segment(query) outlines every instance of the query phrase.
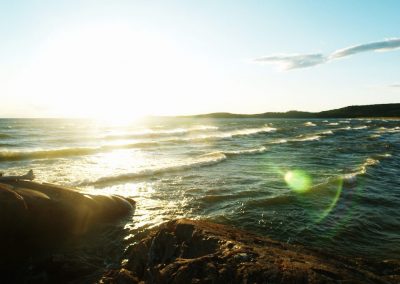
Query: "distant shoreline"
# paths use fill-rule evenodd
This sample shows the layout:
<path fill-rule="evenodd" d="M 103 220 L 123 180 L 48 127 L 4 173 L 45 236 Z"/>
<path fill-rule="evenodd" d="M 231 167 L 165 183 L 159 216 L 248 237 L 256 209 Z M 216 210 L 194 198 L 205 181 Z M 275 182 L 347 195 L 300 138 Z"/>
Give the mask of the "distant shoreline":
<path fill-rule="evenodd" d="M 149 115 L 140 117 L 140 120 L 153 119 L 184 118 L 221 118 L 225 119 L 234 118 L 267 118 L 276 119 L 280 118 L 287 119 L 346 119 L 350 118 L 365 119 L 400 119 L 400 103 L 391 103 L 389 104 L 359 105 L 348 106 L 341 108 L 318 112 L 310 112 L 293 110 L 285 112 L 269 112 L 253 114 L 243 114 L 224 112 L 220 112 L 192 115 Z M 96 120 L 96 118 L 90 117 L 0 117 L 0 119 L 8 120 L 16 119 L 27 120 L 34 119 L 38 120 L 42 119 L 77 120 Z"/>
<path fill-rule="evenodd" d="M 400 103 L 394 103 L 392 104 L 359 105 L 350 106 L 326 111 L 316 112 L 291 111 L 285 112 L 270 112 L 255 114 L 239 114 L 223 112 L 195 115 L 181 116 L 176 116 L 174 117 L 195 118 L 274 118 L 317 119 L 340 118 L 345 118 L 382 119 L 400 119 Z"/>

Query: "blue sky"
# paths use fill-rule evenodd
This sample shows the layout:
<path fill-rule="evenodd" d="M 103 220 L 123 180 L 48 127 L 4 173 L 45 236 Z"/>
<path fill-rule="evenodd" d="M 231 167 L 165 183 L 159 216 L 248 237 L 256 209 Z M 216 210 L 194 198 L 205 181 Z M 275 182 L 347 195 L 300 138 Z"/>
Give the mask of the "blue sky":
<path fill-rule="evenodd" d="M 317 111 L 357 104 L 392 103 L 399 102 L 400 90 L 400 52 L 399 45 L 400 1 L 95 1 L 0 1 L 0 96 L 3 102 L 0 106 L 0 117 L 97 116 L 114 115 L 124 117 L 148 114 L 188 114 L 224 111 L 243 113 L 296 110 Z M 344 49 L 340 56 L 332 59 L 334 53 Z"/>

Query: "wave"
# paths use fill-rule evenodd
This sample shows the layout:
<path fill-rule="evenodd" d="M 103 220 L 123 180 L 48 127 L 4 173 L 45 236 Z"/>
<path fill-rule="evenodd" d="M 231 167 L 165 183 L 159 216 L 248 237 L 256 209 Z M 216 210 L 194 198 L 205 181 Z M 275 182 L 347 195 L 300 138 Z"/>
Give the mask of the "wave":
<path fill-rule="evenodd" d="M 332 130 L 328 130 L 326 131 L 321 132 L 318 134 L 325 135 L 330 135 L 334 134 Z"/>
<path fill-rule="evenodd" d="M 363 174 L 364 174 L 368 171 L 367 170 L 368 167 L 376 165 L 380 163 L 380 160 L 378 159 L 371 158 L 367 158 L 363 164 L 361 165 L 359 170 L 358 173 Z"/>
<path fill-rule="evenodd" d="M 290 141 L 295 141 L 293 142 L 302 141 L 315 141 L 320 140 L 321 136 L 317 135 L 313 135 L 311 136 L 307 136 L 296 138 L 289 140 Z"/>
<path fill-rule="evenodd" d="M 14 147 L 18 144 L 7 143 L 0 143 L 0 147 Z"/>
<path fill-rule="evenodd" d="M 331 122 L 333 123 L 329 123 L 326 125 L 335 126 L 339 125 L 339 123 L 335 122 Z"/>
<path fill-rule="evenodd" d="M 298 142 L 313 141 L 317 141 L 321 139 L 322 137 L 319 135 L 329 135 L 334 133 L 329 132 L 325 131 L 327 132 L 324 132 L 316 134 L 309 136 L 300 135 L 295 138 L 287 139 L 280 139 L 273 141 L 272 141 L 267 144 L 284 144 L 290 142 Z"/>
<path fill-rule="evenodd" d="M 267 126 L 263 126 L 265 127 L 255 128 L 249 128 L 241 129 L 230 131 L 223 132 L 207 135 L 203 135 L 192 137 L 180 138 L 174 139 L 160 140 L 163 142 L 179 142 L 198 141 L 211 140 L 218 139 L 231 138 L 241 136 L 249 136 L 257 134 L 264 133 L 273 132 L 277 130 L 278 129 L 273 127 Z"/>
<path fill-rule="evenodd" d="M 353 129 L 349 126 L 346 127 L 333 129 L 337 131 L 344 130 L 349 130 Z"/>
<path fill-rule="evenodd" d="M 286 194 L 282 194 L 284 195 L 273 196 L 266 198 L 259 199 L 255 199 L 247 201 L 246 205 L 250 207 L 257 206 L 268 206 L 281 205 L 293 203 L 295 201 L 295 197 L 294 195 Z"/>
<path fill-rule="evenodd" d="M 263 146 L 259 148 L 249 149 L 233 151 L 225 151 L 221 153 L 223 153 L 227 156 L 231 156 L 247 154 L 259 154 L 263 153 L 267 151 L 267 148 Z"/>
<path fill-rule="evenodd" d="M 132 138 L 150 138 L 167 136 L 176 135 L 182 135 L 187 134 L 193 132 L 197 132 L 208 131 L 215 130 L 213 131 L 220 129 L 216 126 L 204 125 L 199 125 L 188 128 L 179 128 L 159 130 L 147 129 L 131 133 L 113 134 L 108 135 L 102 138 L 109 139 Z"/>
<path fill-rule="evenodd" d="M 209 134 L 206 134 L 189 137 L 178 137 L 162 139 L 158 141 L 163 142 L 182 143 L 190 141 L 199 141 L 219 139 L 230 138 L 240 136 L 246 136 L 276 131 L 278 129 L 268 126 L 264 126 L 259 128 L 247 128 Z M 131 134 L 118 134 L 106 136 L 106 139 L 127 138 L 154 138 L 166 136 L 174 136 L 188 134 L 196 132 L 209 131 L 213 130 L 217 130 L 220 128 L 213 126 L 199 126 L 195 127 L 186 129 L 182 128 L 178 128 L 169 130 L 165 130 L 153 131 L 148 130 Z"/>
<path fill-rule="evenodd" d="M 44 150 L 30 151 L 4 151 L 0 152 L 0 161 L 16 161 L 20 160 L 39 159 L 53 158 L 69 156 L 81 155 L 85 155 L 93 153 L 98 150 L 95 148 L 65 148 L 61 149 Z"/>
<path fill-rule="evenodd" d="M 314 134 L 305 135 L 303 134 L 298 136 L 294 138 L 283 138 L 273 141 L 272 141 L 267 144 L 282 144 L 290 142 L 298 142 L 313 141 L 317 141 L 329 135 L 333 135 L 334 133 L 335 132 L 332 130 L 337 130 L 338 129 L 334 129 L 313 133 Z"/>
<path fill-rule="evenodd" d="M 365 160 L 358 168 L 351 172 L 341 175 L 341 176 L 329 179 L 329 182 L 337 181 L 338 180 L 342 180 L 345 185 L 349 186 L 353 186 L 357 185 L 357 177 L 365 175 L 367 172 L 368 168 L 375 166 L 379 164 L 381 160 L 391 157 L 391 154 L 387 153 L 383 154 L 378 154 L 371 157 L 366 158 Z"/>
<path fill-rule="evenodd" d="M 391 133 L 400 132 L 400 127 L 389 128 L 383 127 L 381 127 L 377 129 L 378 132 L 385 133 Z"/>
<path fill-rule="evenodd" d="M 21 160 L 42 159 L 58 158 L 74 156 L 80 156 L 94 154 L 111 150 L 115 149 L 119 149 L 140 148 L 154 146 L 160 144 L 156 142 L 137 142 L 137 143 L 114 145 L 105 145 L 97 147 L 87 147 L 65 148 L 43 150 L 23 151 L 0 151 L 0 161 L 17 161 Z"/>
<path fill-rule="evenodd" d="M 369 138 L 376 139 L 382 136 L 379 134 L 373 134 L 369 136 Z"/>
<path fill-rule="evenodd" d="M 0 161 L 16 161 L 25 160 L 42 159 L 61 158 L 65 157 L 89 155 L 108 151 L 116 149 L 120 149 L 143 148 L 159 146 L 162 143 L 186 143 L 195 140 L 205 140 L 223 138 L 228 138 L 238 136 L 245 136 L 274 131 L 277 129 L 266 126 L 259 128 L 251 128 L 236 130 L 228 132 L 211 135 L 183 138 L 169 139 L 154 141 L 140 141 L 131 143 L 113 144 L 106 144 L 95 147 L 81 147 L 67 148 L 45 149 L 22 151 L 0 151 Z M 252 149 L 248 150 L 244 150 L 229 152 L 226 154 L 230 155 L 241 154 L 241 151 L 252 153 L 260 152 L 260 149 Z M 195 129 L 206 128 L 211 128 L 211 126 L 199 126 Z M 266 151 L 263 148 L 261 152 Z"/>
<path fill-rule="evenodd" d="M 179 163 L 171 166 L 167 166 L 142 170 L 137 172 L 120 174 L 121 175 L 102 177 L 94 181 L 85 181 L 78 184 L 78 186 L 99 185 L 103 185 L 103 186 L 114 183 L 119 183 L 139 179 L 146 178 L 158 175 L 169 173 L 178 172 L 190 169 L 213 165 L 217 164 L 227 159 L 227 156 L 220 152 L 215 152 L 203 155 L 195 159 L 188 161 Z"/>
<path fill-rule="evenodd" d="M 201 130 L 199 131 L 204 130 L 217 130 L 220 128 L 216 126 L 204 125 L 198 125 L 196 126 L 195 126 L 191 128 L 189 128 L 190 130 L 194 131 Z"/>
<path fill-rule="evenodd" d="M 237 199 L 238 197 L 238 196 L 231 194 L 228 194 L 224 195 L 205 195 L 198 199 L 201 201 L 207 203 L 218 203 L 226 201 L 233 199 Z"/>
<path fill-rule="evenodd" d="M 154 168 L 146 169 L 136 172 L 130 173 L 126 173 L 115 176 L 108 176 L 100 178 L 94 181 L 85 181 L 77 184 L 77 186 L 100 185 L 107 185 L 113 183 L 119 183 L 127 181 L 141 179 L 159 175 L 168 173 L 179 172 L 196 168 L 214 165 L 226 160 L 228 157 L 233 156 L 241 155 L 258 154 L 266 152 L 267 148 L 263 147 L 258 148 L 248 149 L 243 150 L 231 151 L 220 151 L 208 153 L 184 162 L 181 162 L 171 166 L 171 165 Z"/>
<path fill-rule="evenodd" d="M 0 139 L 7 139 L 13 137 L 11 135 L 3 133 L 0 133 Z"/>
<path fill-rule="evenodd" d="M 364 126 L 355 127 L 352 129 L 357 130 L 366 129 L 369 127 L 367 126 L 364 125 Z"/>
<path fill-rule="evenodd" d="M 316 126 L 316 124 L 312 122 L 307 122 L 303 124 L 306 126 Z"/>
<path fill-rule="evenodd" d="M 318 132 L 313 134 L 307 135 L 300 135 L 294 138 L 284 138 L 270 142 L 268 143 L 271 144 L 281 144 L 291 142 L 298 142 L 313 141 L 317 141 L 324 137 L 329 135 L 333 135 L 335 133 L 331 130 L 325 130 L 327 131 Z"/>
<path fill-rule="evenodd" d="M 257 134 L 262 133 L 273 132 L 277 130 L 278 129 L 273 127 L 267 126 L 263 126 L 265 127 L 255 128 L 249 128 L 236 130 L 228 132 L 224 132 L 214 135 L 206 136 L 201 138 L 228 138 L 238 136 L 245 136 Z"/>
<path fill-rule="evenodd" d="M 375 166 L 379 164 L 381 160 L 392 156 L 388 153 L 376 155 L 366 158 L 364 162 L 356 169 L 352 172 L 341 175 L 328 178 L 324 181 L 320 183 L 314 185 L 307 191 L 302 194 L 314 194 L 323 190 L 329 189 L 333 184 L 336 188 L 340 183 L 347 187 L 355 187 L 357 184 L 357 177 L 361 175 L 365 175 L 369 167 Z M 252 199 L 248 201 L 246 205 L 251 206 L 270 206 L 283 205 L 292 203 L 296 200 L 296 196 L 291 192 L 287 193 L 283 193 L 282 195 L 273 196 L 265 198 Z"/>

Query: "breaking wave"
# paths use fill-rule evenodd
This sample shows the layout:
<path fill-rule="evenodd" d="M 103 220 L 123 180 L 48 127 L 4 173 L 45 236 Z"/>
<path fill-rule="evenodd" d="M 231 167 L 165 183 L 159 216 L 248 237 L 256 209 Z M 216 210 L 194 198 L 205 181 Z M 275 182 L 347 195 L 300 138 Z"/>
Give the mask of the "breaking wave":
<path fill-rule="evenodd" d="M 106 185 L 116 183 L 120 183 L 132 180 L 140 179 L 163 174 L 183 171 L 185 170 L 207 166 L 217 164 L 227 159 L 227 156 L 220 152 L 216 152 L 207 154 L 201 156 L 196 159 L 193 159 L 189 161 L 178 163 L 174 165 L 141 170 L 137 172 L 120 174 L 120 175 L 102 177 L 94 181 L 85 181 L 78 184 L 78 186 L 97 185 Z"/>
<path fill-rule="evenodd" d="M 317 135 L 313 135 L 311 136 L 304 136 L 303 138 L 303 136 L 289 140 L 290 141 L 295 141 L 293 142 L 300 141 L 315 141 L 320 140 L 321 136 Z"/>
<path fill-rule="evenodd" d="M 107 135 L 103 138 L 107 139 L 111 139 L 132 138 L 152 138 L 177 135 L 184 135 L 184 134 L 207 131 L 214 131 L 220 129 L 216 126 L 204 125 L 200 125 L 187 128 L 180 128 L 168 129 L 160 130 L 146 129 L 139 131 L 130 133 L 114 134 Z"/>
<path fill-rule="evenodd" d="M 259 154 L 263 153 L 267 151 L 267 148 L 263 146 L 259 148 L 249 149 L 233 151 L 224 151 L 223 153 L 227 156 L 231 156 L 247 154 Z"/>
<path fill-rule="evenodd" d="M 162 140 L 160 141 L 167 142 L 175 142 L 180 143 L 178 142 L 197 141 L 203 141 L 219 139 L 223 139 L 236 137 L 243 136 L 249 136 L 258 134 L 263 133 L 273 132 L 277 130 L 277 129 L 272 127 L 266 126 L 258 128 L 249 128 L 241 129 L 230 131 L 221 132 L 213 134 L 196 136 L 192 137 L 181 138 Z"/>
<path fill-rule="evenodd" d="M 316 126 L 316 124 L 312 122 L 307 122 L 303 124 L 306 126 Z"/>
<path fill-rule="evenodd" d="M 391 157 L 391 154 L 387 153 L 383 154 L 381 154 L 375 155 L 371 157 L 366 158 L 365 160 L 359 167 L 352 171 L 348 173 L 343 174 L 340 176 L 328 179 L 328 183 L 335 182 L 339 181 L 337 180 L 342 180 L 345 185 L 350 186 L 355 186 L 357 183 L 357 177 L 365 175 L 367 172 L 368 168 L 375 166 L 379 164 L 381 160 Z"/>
<path fill-rule="evenodd" d="M 315 134 L 309 136 L 301 135 L 294 138 L 282 139 L 278 139 L 270 142 L 267 144 L 283 144 L 291 142 L 300 142 L 313 141 L 317 141 L 321 139 L 322 138 L 319 134 Z M 319 133 L 322 135 L 329 135 L 332 133 Z"/>
<path fill-rule="evenodd" d="M 385 127 L 381 127 L 377 129 L 378 132 L 383 133 L 391 133 L 400 132 L 400 128 L 398 125 L 397 127 L 389 128 Z"/>
<path fill-rule="evenodd" d="M 113 144 L 106 144 L 96 147 L 82 147 L 66 148 L 44 149 L 25 151 L 0 151 L 0 161 L 14 161 L 38 159 L 61 158 L 65 157 L 89 155 L 117 149 L 145 148 L 158 146 L 164 143 L 185 143 L 197 140 L 207 140 L 236 137 L 237 136 L 246 136 L 275 131 L 277 129 L 267 126 L 259 128 L 252 128 L 242 129 L 226 132 L 218 133 L 210 135 L 205 135 L 193 137 L 160 140 L 156 141 L 140 141 L 131 143 Z M 242 150 L 246 153 L 248 151 L 251 153 L 260 151 L 258 149 L 253 150 Z M 211 126 L 200 126 L 203 128 L 211 129 Z M 237 152 L 233 151 L 232 153 L 228 153 L 228 155 L 233 155 Z M 175 133 L 177 133 L 178 129 L 174 129 Z M 195 128 L 199 129 L 200 127 Z"/>
<path fill-rule="evenodd" d="M 202 155 L 196 158 L 191 159 L 187 161 L 181 162 L 174 165 L 163 166 L 154 168 L 141 170 L 137 172 L 130 173 L 126 173 L 114 176 L 108 176 L 100 178 L 94 181 L 85 181 L 78 184 L 78 186 L 97 185 L 106 185 L 114 183 L 130 181 L 131 180 L 141 179 L 159 175 L 168 173 L 179 172 L 196 168 L 214 165 L 219 163 L 225 160 L 229 157 L 239 155 L 259 154 L 263 153 L 267 151 L 267 147 L 261 147 L 259 148 L 249 149 L 233 151 L 215 152 L 210 153 Z"/>
<path fill-rule="evenodd" d="M 228 138 L 238 136 L 246 136 L 251 135 L 276 131 L 278 129 L 268 126 L 263 126 L 265 127 L 257 128 L 250 128 L 242 129 L 231 131 L 219 133 L 214 135 L 202 136 L 193 139 L 201 138 L 199 139 L 219 138 Z"/>
<path fill-rule="evenodd" d="M 45 150 L 23 151 L 0 151 L 0 161 L 14 161 L 36 159 L 44 159 L 57 158 L 88 155 L 99 153 L 115 149 L 120 149 L 139 148 L 155 146 L 159 144 L 156 142 L 137 142 L 137 143 L 114 145 L 105 145 L 98 147 L 87 147 L 67 148 L 51 149 Z"/>
<path fill-rule="evenodd" d="M 331 185 L 336 185 L 339 183 L 343 183 L 343 185 L 349 187 L 353 187 L 357 185 L 357 176 L 366 174 L 368 168 L 379 164 L 381 160 L 387 158 L 391 156 L 390 154 L 386 153 L 367 158 L 359 167 L 352 172 L 341 175 L 328 178 L 326 181 L 313 185 L 306 193 L 312 194 L 318 192 L 327 188 Z M 285 193 L 285 194 L 273 196 L 270 196 L 266 198 L 253 199 L 248 201 L 247 205 L 251 207 L 254 206 L 268 206 L 283 205 L 291 203 L 296 200 L 296 196 L 292 194 Z"/>

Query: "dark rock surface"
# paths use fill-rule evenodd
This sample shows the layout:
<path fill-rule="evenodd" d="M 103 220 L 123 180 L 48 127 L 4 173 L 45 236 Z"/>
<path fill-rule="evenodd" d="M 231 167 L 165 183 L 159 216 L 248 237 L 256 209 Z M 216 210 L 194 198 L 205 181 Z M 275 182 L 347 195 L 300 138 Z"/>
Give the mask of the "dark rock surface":
<path fill-rule="evenodd" d="M 102 247 L 119 248 L 123 246 L 122 240 L 123 234 L 114 231 L 121 229 L 119 220 L 123 221 L 123 216 L 131 216 L 135 206 L 135 201 L 117 196 L 86 195 L 76 190 L 50 184 L 44 184 L 28 181 L 2 181 L 0 185 L 0 271 L 5 279 L 15 280 L 17 278 L 24 282 L 29 279 L 36 283 L 65 282 L 61 279 L 79 279 L 84 275 L 89 274 L 103 265 L 108 255 L 112 254 L 111 250 L 104 253 L 97 253 Z M 51 273 L 60 275 L 58 279 L 51 278 Z M 26 274 L 27 278 L 19 278 L 20 273 Z M 105 236 L 115 233 L 117 236 Z M 119 244 L 111 244 L 112 240 Z M 31 279 L 38 279 L 36 282 Z M 61 274 L 65 274 L 63 278 Z"/>
<path fill-rule="evenodd" d="M 98 283 L 249 283 L 399 283 L 399 261 L 387 261 L 379 264 L 366 262 L 324 254 L 323 252 L 313 251 L 300 246 L 286 244 L 261 237 L 229 227 L 202 221 L 197 221 L 182 219 L 165 223 L 150 233 L 148 237 L 130 247 L 120 269 L 108 270 Z"/>
<path fill-rule="evenodd" d="M 51 230 L 50 234 L 59 233 L 63 235 L 68 234 L 80 235 L 84 234 L 94 225 L 115 220 L 130 213 L 133 209 L 135 204 L 133 200 L 114 195 L 108 196 L 83 194 L 76 190 L 50 184 L 44 184 L 28 181 L 13 181 L 15 182 L 0 183 L 0 221 L 2 225 L 0 229 L 6 232 L 20 231 L 21 233 L 30 232 L 38 230 Z"/>

